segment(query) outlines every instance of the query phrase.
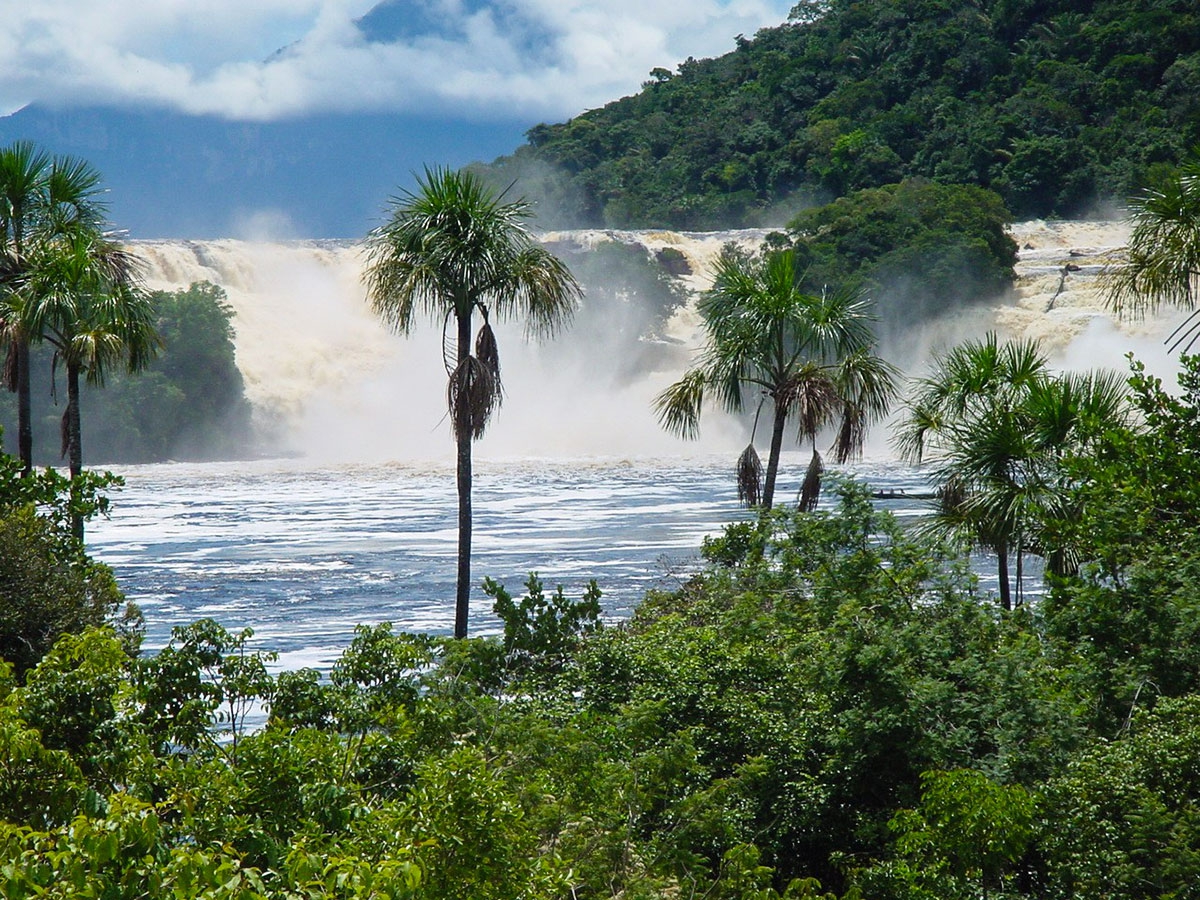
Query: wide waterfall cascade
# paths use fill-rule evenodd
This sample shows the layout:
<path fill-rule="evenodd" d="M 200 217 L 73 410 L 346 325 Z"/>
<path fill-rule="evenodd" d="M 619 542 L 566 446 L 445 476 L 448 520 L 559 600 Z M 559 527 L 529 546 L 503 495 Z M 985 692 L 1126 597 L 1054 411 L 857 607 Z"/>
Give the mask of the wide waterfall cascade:
<path fill-rule="evenodd" d="M 356 461 L 445 458 L 448 439 L 439 328 L 431 324 L 418 327 L 407 339 L 390 334 L 367 307 L 361 275 L 365 259 L 355 242 L 311 241 L 280 243 L 215 241 L 136 241 L 132 247 L 148 261 L 147 286 L 168 291 L 206 280 L 223 287 L 234 314 L 236 356 L 250 400 L 263 418 L 288 425 L 288 450 L 313 457 Z M 709 233 L 598 230 L 546 233 L 545 244 L 581 253 L 608 240 L 639 246 L 651 255 L 676 250 L 686 262 L 677 277 L 692 294 L 692 302 L 676 311 L 652 348 L 615 344 L 611 335 L 568 330 L 546 344 L 529 344 L 516 324 L 499 328 L 506 402 L 479 448 L 480 456 L 620 456 L 726 452 L 745 443 L 745 423 L 706 419 L 701 443 L 688 445 L 662 433 L 649 406 L 654 395 L 683 371 L 702 338 L 694 298 L 711 284 L 713 264 L 727 241 L 754 249 L 769 232 L 756 229 Z M 1171 318 L 1119 323 L 1105 310 L 1097 279 L 1104 266 L 1117 261 L 1130 232 L 1127 223 L 1096 220 L 1016 223 L 1011 230 L 1020 250 L 1015 291 L 995 305 L 924 327 L 903 346 L 883 349 L 909 371 L 918 371 L 931 352 L 994 327 L 1009 337 L 1036 337 L 1063 367 L 1107 366 L 1124 370 L 1124 354 L 1132 351 L 1159 372 L 1171 364 L 1160 343 Z M 616 378 L 615 358 L 637 352 L 639 376 Z"/>

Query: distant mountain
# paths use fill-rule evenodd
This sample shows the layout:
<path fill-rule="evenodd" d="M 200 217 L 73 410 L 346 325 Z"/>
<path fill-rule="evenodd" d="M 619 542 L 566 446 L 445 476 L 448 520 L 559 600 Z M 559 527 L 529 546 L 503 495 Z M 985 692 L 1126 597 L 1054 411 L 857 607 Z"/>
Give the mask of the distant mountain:
<path fill-rule="evenodd" d="M 516 45 L 525 55 L 537 58 L 545 54 L 548 48 L 555 46 L 551 33 L 543 21 L 527 14 L 517 4 L 498 4 L 491 0 L 459 0 L 457 15 L 447 16 L 438 4 L 409 0 L 383 0 L 355 22 L 356 26 L 369 42 L 385 44 L 429 37 L 453 40 L 462 37 L 461 31 L 471 16 L 485 10 L 496 23 L 498 29 L 515 41 Z"/>
<path fill-rule="evenodd" d="M 99 107 L 57 110 L 29 107 L 0 120 L 0 144 L 28 138 L 51 152 L 85 157 L 104 174 L 114 223 L 138 238 L 209 238 L 251 233 L 253 220 L 286 217 L 296 237 L 345 238 L 361 236 L 379 220 L 385 201 L 401 187 L 412 186 L 411 174 L 426 165 L 460 166 L 472 161 L 493 158 L 519 144 L 529 123 L 512 121 L 477 123 L 407 115 L 369 114 L 319 115 L 272 123 L 237 122 L 163 111 L 133 111 Z"/>
<path fill-rule="evenodd" d="M 1200 140 L 1200 6 L 1187 0 L 802 0 L 788 23 L 737 39 L 737 49 L 716 59 L 683 61 L 675 71 L 656 69 L 640 92 L 560 124 L 535 126 L 526 145 L 484 169 L 500 185 L 519 177 L 523 188 L 560 227 L 670 227 L 688 229 L 783 223 L 795 209 L 914 176 L 981 186 L 999 192 L 1016 218 L 1085 215 L 1095 203 L 1123 199 L 1165 165 L 1176 163 Z"/>
<path fill-rule="evenodd" d="M 511 120 L 479 122 L 414 115 L 373 113 L 312 115 L 279 122 L 242 122 L 156 110 L 142 111 L 101 107 L 54 109 L 32 106 L 0 119 L 0 144 L 28 138 L 51 152 L 82 156 L 104 173 L 113 222 L 136 238 L 206 238 L 247 235 L 271 226 L 275 237 L 355 238 L 377 223 L 388 197 L 413 185 L 413 173 L 434 165 L 457 167 L 496 156 L 519 144 L 530 122 Z M 445 36 L 454 21 L 406 0 L 384 0 L 355 22 L 366 41 L 384 43 L 424 36 Z M 536 24 L 513 22 L 532 44 L 538 41 Z M 468 7 L 484 6 L 483 0 L 465 0 Z"/>

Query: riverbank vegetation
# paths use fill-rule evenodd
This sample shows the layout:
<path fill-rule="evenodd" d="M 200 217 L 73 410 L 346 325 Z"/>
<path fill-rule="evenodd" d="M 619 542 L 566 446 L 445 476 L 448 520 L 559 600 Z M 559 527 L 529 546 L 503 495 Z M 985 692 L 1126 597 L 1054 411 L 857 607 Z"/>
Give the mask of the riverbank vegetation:
<path fill-rule="evenodd" d="M 247 633 L 231 634 L 209 620 L 181 629 L 158 655 L 137 656 L 105 629 L 66 634 L 33 669 L 4 676 L 0 696 L 0 895 L 76 897 L 751 898 L 1188 897 L 1200 879 L 1195 847 L 1200 837 L 1200 659 L 1197 629 L 1196 487 L 1189 461 L 1199 450 L 1200 360 L 1190 359 L 1174 395 L 1135 366 L 1130 387 L 1139 420 L 1113 424 L 1085 447 L 1065 448 L 1061 505 L 1047 506 L 1045 525 L 1071 546 L 1078 565 L 1050 578 L 1045 596 L 1010 611 L 980 592 L 959 547 L 901 527 L 854 482 L 838 484 L 835 502 L 816 512 L 777 508 L 705 541 L 703 570 L 675 591 L 650 593 L 628 623 L 601 625 L 595 585 L 576 600 L 531 578 L 522 596 L 489 582 L 505 632 L 496 638 L 442 640 L 365 626 L 325 678 L 310 670 L 275 674 Z"/>
<path fill-rule="evenodd" d="M 107 372 L 104 385 L 84 383 L 79 402 L 86 412 L 82 419 L 82 437 L 90 458 L 102 463 L 163 461 L 171 458 L 204 459 L 244 456 L 254 445 L 254 428 L 242 376 L 235 363 L 233 316 L 222 289 L 210 283 L 197 283 L 184 290 L 150 292 L 147 297 L 148 315 L 162 344 L 154 358 L 144 362 L 135 374 L 116 367 Z M 34 393 L 33 435 L 36 461 L 44 465 L 58 463 L 60 407 L 54 385 L 53 347 L 34 348 L 31 365 L 39 388 Z M 15 403 L 6 395 L 0 395 L 0 423 L 15 422 Z"/>
<path fill-rule="evenodd" d="M 1017 218 L 1080 216 L 1099 202 L 1124 200 L 1159 166 L 1177 163 L 1200 139 L 1200 18 L 1188 0 L 1095 2 L 1009 0 L 901 2 L 897 0 L 808 0 L 795 5 L 787 23 L 738 39 L 735 51 L 713 59 L 688 59 L 673 69 L 656 68 L 638 93 L 581 114 L 562 124 L 540 124 L 528 132 L 528 143 L 485 168 L 500 186 L 518 179 L 548 227 L 671 227 L 693 230 L 784 222 L 800 208 L 919 176 L 944 184 L 969 184 L 995 191 Z"/>

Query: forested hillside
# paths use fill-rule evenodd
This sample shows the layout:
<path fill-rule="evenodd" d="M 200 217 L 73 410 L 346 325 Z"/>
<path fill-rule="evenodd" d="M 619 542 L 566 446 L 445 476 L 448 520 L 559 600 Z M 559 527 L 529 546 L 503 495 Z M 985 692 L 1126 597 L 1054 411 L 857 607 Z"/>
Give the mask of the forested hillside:
<path fill-rule="evenodd" d="M 1015 217 L 1078 216 L 1097 202 L 1124 198 L 1161 164 L 1177 163 L 1200 138 L 1200 11 L 1191 0 L 805 0 L 794 7 L 787 23 L 737 40 L 737 49 L 723 56 L 654 70 L 640 92 L 562 123 L 532 128 L 527 144 L 487 168 L 499 183 L 519 178 L 522 193 L 540 200 L 539 216 L 545 225 L 707 229 L 735 224 L 778 224 L 800 207 L 913 176 L 986 187 L 999 193 Z"/>

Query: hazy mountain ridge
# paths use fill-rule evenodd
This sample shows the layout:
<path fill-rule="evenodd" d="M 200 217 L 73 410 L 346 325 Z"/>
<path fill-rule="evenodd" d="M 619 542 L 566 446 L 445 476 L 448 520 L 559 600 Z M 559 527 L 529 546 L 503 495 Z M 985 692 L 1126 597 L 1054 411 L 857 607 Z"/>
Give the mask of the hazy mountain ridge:
<path fill-rule="evenodd" d="M 426 164 L 463 165 L 483 154 L 481 147 L 498 153 L 519 139 L 523 125 L 513 122 L 452 122 L 421 116 L 377 113 L 327 114 L 273 122 L 239 122 L 160 110 L 132 111 L 98 107 L 63 110 L 29 107 L 0 120 L 0 144 L 27 138 L 55 152 L 85 157 L 105 175 L 113 222 L 138 238 L 290 237 L 294 236 L 359 237 L 381 220 L 386 199 Z"/>

